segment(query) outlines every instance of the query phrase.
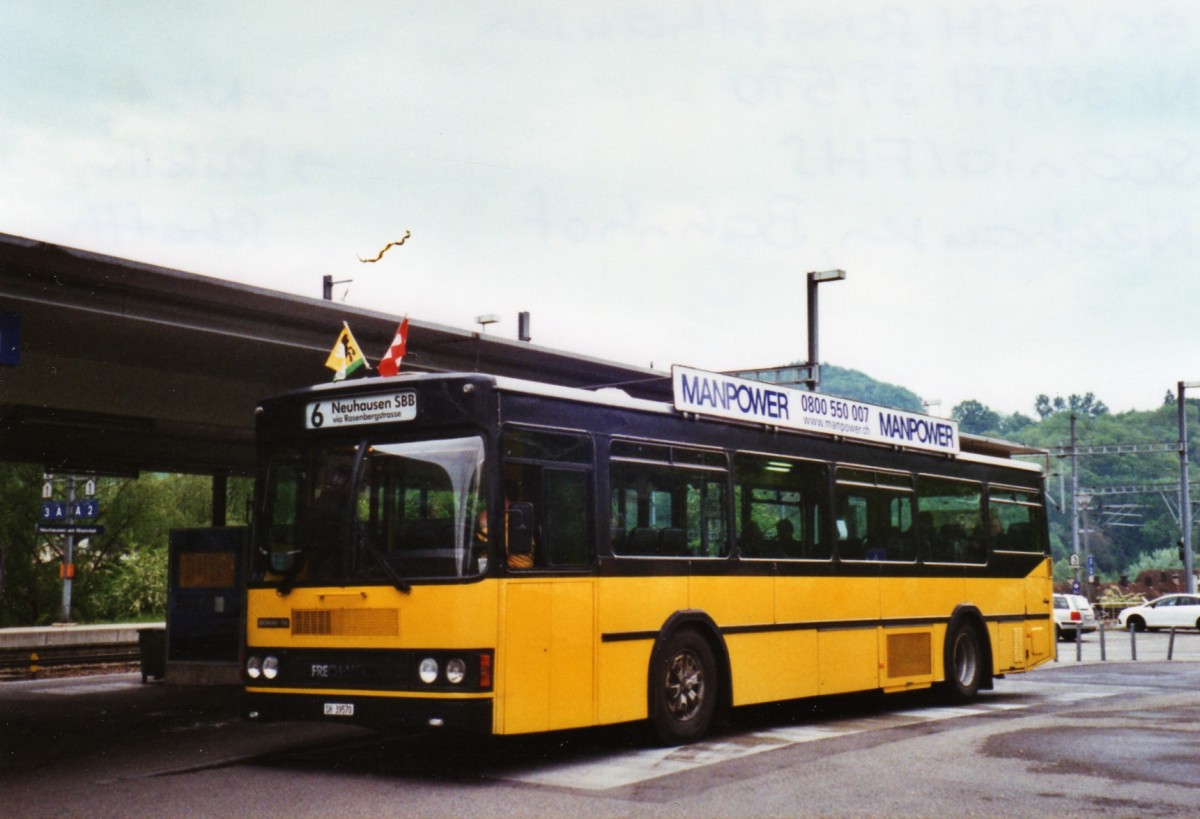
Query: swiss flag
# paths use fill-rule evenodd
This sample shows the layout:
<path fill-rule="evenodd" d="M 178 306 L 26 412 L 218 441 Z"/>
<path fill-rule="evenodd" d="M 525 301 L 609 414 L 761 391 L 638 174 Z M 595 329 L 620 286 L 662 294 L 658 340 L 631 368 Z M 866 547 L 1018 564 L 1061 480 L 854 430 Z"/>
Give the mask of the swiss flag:
<path fill-rule="evenodd" d="M 386 377 L 398 375 L 402 360 L 406 352 L 409 329 L 409 322 L 406 316 L 399 326 L 393 340 L 386 353 L 380 361 L 377 367 L 378 374 Z"/>

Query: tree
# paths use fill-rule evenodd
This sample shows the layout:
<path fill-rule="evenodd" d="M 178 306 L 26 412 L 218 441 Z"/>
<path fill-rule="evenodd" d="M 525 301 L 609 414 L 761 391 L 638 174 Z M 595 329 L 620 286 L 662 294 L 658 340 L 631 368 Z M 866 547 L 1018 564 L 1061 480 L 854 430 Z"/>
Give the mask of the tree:
<path fill-rule="evenodd" d="M 924 406 L 919 396 L 911 391 L 899 386 L 878 381 L 859 371 L 843 368 L 828 364 L 822 364 L 820 392 L 869 403 L 912 412 L 924 412 Z"/>
<path fill-rule="evenodd" d="M 58 557 L 38 535 L 35 527 L 39 516 L 40 491 L 42 483 L 42 471 L 38 466 L 26 465 L 0 464 L 0 568 L 0 627 L 52 623 L 61 608 L 61 590 L 58 577 Z"/>
<path fill-rule="evenodd" d="M 1103 402 L 1096 399 L 1094 393 L 1089 392 L 1081 396 L 1073 393 L 1065 400 L 1060 394 L 1052 400 L 1045 394 L 1039 394 L 1035 400 L 1035 410 L 1043 420 L 1056 413 L 1073 412 L 1079 417 L 1094 418 L 1108 414 L 1109 410 Z"/>
<path fill-rule="evenodd" d="M 972 399 L 960 403 L 951 410 L 951 419 L 958 421 L 961 431 L 972 434 L 983 434 L 989 432 L 997 432 L 1001 425 L 1000 415 L 978 401 Z"/>
<path fill-rule="evenodd" d="M 1009 416 L 1002 418 L 1000 424 L 1000 431 L 1003 437 L 1015 436 L 1022 431 L 1036 423 L 1033 419 L 1018 412 Z"/>

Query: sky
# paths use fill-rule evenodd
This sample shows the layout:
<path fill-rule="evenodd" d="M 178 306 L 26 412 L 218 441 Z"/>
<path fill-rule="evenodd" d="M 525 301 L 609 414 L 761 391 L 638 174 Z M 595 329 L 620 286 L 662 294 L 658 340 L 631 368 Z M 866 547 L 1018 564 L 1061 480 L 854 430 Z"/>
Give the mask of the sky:
<path fill-rule="evenodd" d="M 820 358 L 914 391 L 943 415 L 965 399 L 1032 416 L 1035 396 L 1092 392 L 1114 411 L 1155 408 L 1179 380 L 1200 380 L 1200 10 L 1193 2 L 665 2 L 19 2 L 0 0 L 0 232 L 318 298 L 327 273 L 343 303 L 470 330 L 484 313 L 503 317 L 487 333 L 514 338 L 519 311 L 530 311 L 533 343 L 628 364 L 734 370 L 777 366 L 807 358 L 805 273 L 842 268 L 847 279 L 820 286 Z M 361 262 L 408 232 L 411 236 L 373 265 Z"/>

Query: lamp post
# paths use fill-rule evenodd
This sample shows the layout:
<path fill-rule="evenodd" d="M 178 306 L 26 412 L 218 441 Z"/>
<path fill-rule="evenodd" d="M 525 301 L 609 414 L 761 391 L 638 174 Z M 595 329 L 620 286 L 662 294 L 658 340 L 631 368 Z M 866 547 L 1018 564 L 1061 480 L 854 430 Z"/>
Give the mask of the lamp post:
<path fill-rule="evenodd" d="M 844 280 L 847 274 L 844 270 L 837 269 L 833 270 L 808 272 L 807 277 L 808 344 L 808 363 L 810 370 L 810 375 L 806 382 L 810 391 L 815 391 L 820 381 L 820 369 L 818 347 L 818 284 L 825 282 Z"/>
<path fill-rule="evenodd" d="M 1184 398 L 1186 389 L 1200 387 L 1200 382 L 1190 382 L 1178 381 L 1177 386 L 1177 403 L 1180 443 L 1180 514 L 1183 542 L 1183 562 L 1185 591 L 1190 594 L 1194 594 L 1196 590 L 1193 568 L 1191 528 L 1192 529 L 1186 425 L 1186 406 Z"/>
<path fill-rule="evenodd" d="M 334 280 L 332 275 L 327 274 L 323 276 L 323 299 L 329 301 L 333 301 L 333 285 L 338 284 L 349 283 L 353 281 L 352 279 Z M 342 299 L 345 300 L 345 294 Z"/>
<path fill-rule="evenodd" d="M 1088 510 L 1091 498 L 1089 494 L 1084 493 L 1075 495 L 1074 504 L 1075 521 L 1077 533 L 1083 535 L 1083 550 L 1085 558 L 1089 550 L 1088 533 L 1089 524 L 1088 517 Z M 1084 594 L 1084 587 L 1082 582 L 1083 572 L 1083 562 L 1080 558 L 1080 551 L 1077 541 L 1073 555 L 1074 582 L 1073 593 Z"/>

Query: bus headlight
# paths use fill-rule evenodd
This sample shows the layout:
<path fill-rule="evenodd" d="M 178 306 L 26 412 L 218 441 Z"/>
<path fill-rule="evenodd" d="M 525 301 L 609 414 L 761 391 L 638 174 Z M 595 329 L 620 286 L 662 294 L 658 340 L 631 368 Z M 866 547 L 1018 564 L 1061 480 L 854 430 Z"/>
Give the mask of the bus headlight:
<path fill-rule="evenodd" d="M 432 684 L 437 680 L 439 673 L 439 667 L 437 661 L 431 657 L 427 657 L 421 661 L 418 671 L 419 677 L 421 681 L 427 684 Z"/>
<path fill-rule="evenodd" d="M 273 656 L 268 656 L 263 660 L 261 668 L 263 677 L 268 680 L 274 680 L 278 675 L 279 667 L 279 663 L 277 658 Z"/>
<path fill-rule="evenodd" d="M 247 659 L 246 666 L 246 674 L 251 679 L 257 680 L 261 675 L 261 664 L 260 659 L 256 656 L 252 656 Z"/>
<path fill-rule="evenodd" d="M 461 658 L 453 658 L 447 662 L 446 669 L 446 678 L 451 684 L 458 685 L 462 683 L 465 678 L 466 672 L 466 664 Z"/>

